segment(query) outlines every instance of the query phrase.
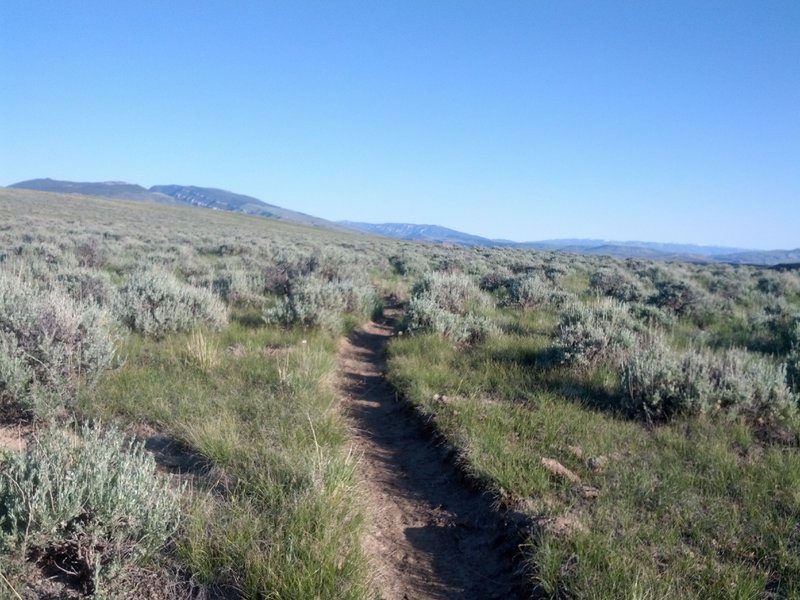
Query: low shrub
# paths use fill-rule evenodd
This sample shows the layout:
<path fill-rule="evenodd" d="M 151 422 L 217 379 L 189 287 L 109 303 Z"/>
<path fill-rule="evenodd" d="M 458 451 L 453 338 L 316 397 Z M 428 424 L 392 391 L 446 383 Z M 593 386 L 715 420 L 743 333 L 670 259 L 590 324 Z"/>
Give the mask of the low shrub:
<path fill-rule="evenodd" d="M 38 414 L 37 405 L 44 411 L 49 404 L 51 409 L 58 409 L 70 404 L 80 381 L 91 381 L 114 361 L 114 343 L 108 314 L 96 305 L 78 303 L 57 287 L 40 288 L 20 277 L 0 272 L 0 398 L 19 403 Z"/>
<path fill-rule="evenodd" d="M 242 269 L 229 269 L 218 273 L 213 279 L 213 290 L 230 305 L 251 305 L 264 301 L 265 280 L 259 273 L 250 273 Z"/>
<path fill-rule="evenodd" d="M 113 305 L 116 295 L 116 290 L 108 273 L 94 269 L 86 268 L 60 270 L 54 277 L 54 281 L 58 282 L 71 297 L 80 303 L 93 303 L 100 306 L 109 307 Z"/>
<path fill-rule="evenodd" d="M 690 313 L 697 303 L 700 301 L 701 291 L 695 286 L 686 282 L 674 280 L 661 280 L 656 283 L 656 293 L 651 297 L 650 302 L 660 308 L 670 310 L 678 315 L 682 315 Z"/>
<path fill-rule="evenodd" d="M 638 280 L 623 269 L 613 266 L 604 266 L 599 268 L 590 274 L 589 281 L 590 289 L 597 294 L 608 296 L 616 299 L 620 301 L 630 302 L 640 300 L 643 295 L 641 285 Z"/>
<path fill-rule="evenodd" d="M 589 367 L 606 360 L 613 362 L 617 361 L 621 352 L 633 345 L 636 325 L 625 306 L 617 301 L 604 298 L 593 304 L 588 304 L 578 301 L 569 302 L 562 311 L 555 346 L 556 354 L 562 364 L 570 364 L 582 367 Z"/>
<path fill-rule="evenodd" d="M 315 276 L 305 276 L 293 281 L 287 294 L 282 297 L 275 306 L 263 312 L 266 322 L 284 325 L 321 326 L 331 331 L 338 332 L 342 326 L 342 313 L 358 314 L 364 318 L 375 317 L 382 311 L 382 303 L 375 289 L 366 284 L 350 280 L 338 280 L 328 281 Z"/>
<path fill-rule="evenodd" d="M 757 275 L 756 284 L 756 289 L 764 294 L 780 297 L 784 297 L 789 290 L 788 278 L 781 273 L 768 271 L 762 271 Z"/>
<path fill-rule="evenodd" d="M 479 282 L 479 288 L 484 291 L 491 292 L 506 289 L 511 286 L 512 283 L 515 279 L 511 271 L 506 268 L 496 268 L 482 275 Z"/>
<path fill-rule="evenodd" d="M 23 454 L 7 456 L 0 465 L 0 526 L 4 535 L 0 544 L 13 553 L 37 557 L 40 564 L 49 565 L 66 574 L 88 594 L 100 595 L 108 590 L 114 579 L 132 567 L 144 564 L 158 552 L 175 530 L 179 514 L 178 494 L 170 489 L 169 481 L 156 475 L 154 460 L 142 445 L 129 442 L 116 429 L 103 433 L 97 428 L 85 426 L 76 434 L 66 430 L 51 430 L 31 443 Z"/>
<path fill-rule="evenodd" d="M 393 255 L 388 257 L 388 262 L 395 274 L 402 276 L 406 276 L 419 274 L 423 272 L 427 269 L 427 261 L 425 261 L 424 256 L 414 253 L 407 252 Z"/>
<path fill-rule="evenodd" d="M 219 330 L 227 323 L 227 311 L 222 301 L 209 290 L 192 286 L 181 282 L 170 272 L 158 267 L 149 267 L 134 271 L 121 289 L 115 305 L 115 312 L 121 322 L 133 331 L 156 337 L 160 337 L 170 332 L 187 331 L 198 325 L 206 325 Z"/>
<path fill-rule="evenodd" d="M 630 413 L 643 415 L 647 419 L 667 418 L 682 410 L 687 410 L 694 399 L 686 397 L 682 388 L 685 378 L 677 354 L 670 349 L 663 337 L 651 334 L 640 339 L 636 349 L 625 356 L 620 369 L 620 376 L 621 387 L 625 396 L 625 407 Z"/>
<path fill-rule="evenodd" d="M 729 265 L 721 265 L 713 268 L 708 284 L 709 291 L 724 299 L 735 301 L 739 301 L 746 295 L 748 288 L 748 281 L 746 272 Z"/>
<path fill-rule="evenodd" d="M 672 327 L 677 323 L 677 318 L 675 314 L 650 304 L 638 303 L 628 304 L 630 314 L 643 323 L 649 326 L 655 325 L 666 328 Z"/>
<path fill-rule="evenodd" d="M 513 279 L 508 286 L 508 293 L 505 301 L 506 305 L 528 308 L 545 305 L 550 302 L 555 291 L 552 284 L 543 280 L 538 275 L 528 275 L 519 278 Z"/>
<path fill-rule="evenodd" d="M 412 298 L 408 304 L 401 328 L 410 332 L 434 332 L 444 336 L 458 344 L 468 344 L 477 342 L 486 338 L 495 330 L 489 319 L 481 315 L 470 313 L 462 314 L 451 312 L 439 305 L 431 295 L 426 293 Z"/>
<path fill-rule="evenodd" d="M 649 334 L 640 339 L 637 348 L 627 354 L 620 367 L 620 378 L 628 409 L 633 413 L 642 415 L 651 420 L 669 418 L 676 414 L 695 414 L 722 411 L 758 419 L 777 420 L 794 413 L 796 409 L 796 397 L 786 384 L 786 369 L 784 365 L 776 365 L 764 358 L 740 349 L 730 349 L 720 354 L 704 351 L 691 350 L 680 354 L 670 349 L 661 336 Z"/>
<path fill-rule="evenodd" d="M 433 272 L 416 282 L 413 286 L 411 292 L 412 297 L 427 296 L 441 308 L 448 312 L 456 314 L 465 314 L 478 308 L 489 306 L 489 297 L 481 291 L 473 278 L 462 273 L 445 273 Z"/>

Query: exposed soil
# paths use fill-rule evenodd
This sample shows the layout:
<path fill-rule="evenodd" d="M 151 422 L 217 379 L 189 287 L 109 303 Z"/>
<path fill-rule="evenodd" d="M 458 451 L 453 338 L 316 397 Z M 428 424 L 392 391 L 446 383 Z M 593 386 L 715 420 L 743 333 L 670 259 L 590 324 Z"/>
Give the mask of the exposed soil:
<path fill-rule="evenodd" d="M 14 452 L 21 452 L 27 447 L 27 439 L 30 435 L 32 430 L 31 425 L 21 424 L 15 425 L 0 425 L 0 449 L 5 449 Z"/>
<path fill-rule="evenodd" d="M 520 532 L 512 517 L 494 510 L 490 498 L 469 486 L 445 449 L 407 403 L 397 399 L 395 392 L 384 379 L 385 359 L 383 354 L 399 311 L 389 310 L 385 324 L 370 323 L 358 329 L 342 344 L 339 354 L 343 408 L 351 421 L 353 441 L 357 452 L 361 454 L 361 469 L 368 513 L 368 530 L 364 544 L 373 569 L 375 583 L 383 600 L 454 599 L 514 599 L 531 597 L 531 586 L 526 584 L 519 554 Z"/>

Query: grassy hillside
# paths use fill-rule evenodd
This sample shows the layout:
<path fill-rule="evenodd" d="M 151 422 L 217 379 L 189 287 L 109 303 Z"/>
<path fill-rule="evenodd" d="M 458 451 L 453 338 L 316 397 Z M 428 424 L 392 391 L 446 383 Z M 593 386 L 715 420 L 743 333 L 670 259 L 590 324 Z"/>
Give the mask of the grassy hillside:
<path fill-rule="evenodd" d="M 46 593 L 46 577 L 63 570 L 72 574 L 56 578 L 65 593 L 161 598 L 167 589 L 177 598 L 192 593 L 231 593 L 249 598 L 363 598 L 369 595 L 368 577 L 359 545 L 362 507 L 354 500 L 355 468 L 333 392 L 336 340 L 350 325 L 368 318 L 378 306 L 372 275 L 384 262 L 368 238 L 340 235 L 235 214 L 15 190 L 0 190 L 0 397 L 4 423 L 36 434 L 28 438 L 26 455 L 5 454 L 0 490 L 0 515 L 6 535 L 0 539 L 0 563 L 7 587 L 32 596 Z M 57 498 L 72 493 L 79 508 L 71 514 L 52 515 L 46 504 L 27 512 L 17 507 L 31 503 L 42 483 L 34 478 L 26 486 L 23 474 L 57 462 L 52 449 L 37 442 L 54 432 L 75 431 L 75 423 L 89 423 L 92 431 L 106 431 L 111 425 L 157 449 L 158 465 L 137 465 L 136 480 L 157 480 L 174 471 L 169 502 L 162 498 L 158 505 L 178 504 L 180 517 L 170 518 L 148 556 L 129 551 L 142 545 L 142 534 L 133 523 L 109 523 L 120 497 L 102 490 L 128 465 L 125 449 L 85 447 L 110 458 L 77 477 L 82 488 L 66 492 L 67 480 L 54 483 Z"/>
<path fill-rule="evenodd" d="M 800 423 L 797 404 L 800 381 L 800 273 L 741 266 L 668 264 L 515 249 L 444 248 L 290 224 L 235 213 L 0 188 L 0 590 L 0 597 L 111 597 L 374 598 L 361 542 L 366 507 L 359 503 L 358 472 L 334 392 L 337 341 L 355 325 L 379 314 L 382 298 L 392 296 L 405 302 L 405 318 L 389 349 L 388 379 L 453 449 L 470 481 L 525 517 L 531 596 L 558 598 L 787 598 L 800 596 Z"/>

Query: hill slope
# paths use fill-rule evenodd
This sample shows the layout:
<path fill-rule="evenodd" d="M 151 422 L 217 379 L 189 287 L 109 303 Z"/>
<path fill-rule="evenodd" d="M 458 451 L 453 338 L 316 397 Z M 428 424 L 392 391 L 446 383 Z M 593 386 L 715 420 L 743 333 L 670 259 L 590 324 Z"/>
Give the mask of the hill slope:
<path fill-rule="evenodd" d="M 469 246 L 502 247 L 612 256 L 619 258 L 633 258 L 695 262 L 720 262 L 736 264 L 773 265 L 800 262 L 800 249 L 762 251 L 728 247 L 631 241 L 609 241 L 597 239 L 560 239 L 524 242 L 491 239 L 436 225 L 422 225 L 406 223 L 388 223 L 378 224 L 350 221 L 334 222 L 270 204 L 256 198 L 221 189 L 179 185 L 155 185 L 148 189 L 139 185 L 122 182 L 76 182 L 47 179 L 34 179 L 13 184 L 7 187 L 59 193 L 78 194 L 114 199 L 145 201 L 193 206 L 248 214 L 330 229 L 344 229 L 403 240 Z"/>
<path fill-rule="evenodd" d="M 318 226 L 329 227 L 335 227 L 335 224 L 327 220 L 266 203 L 256 198 L 227 191 L 222 189 L 177 185 L 157 185 L 150 188 L 150 191 L 168 196 L 179 203 L 208 208 L 238 212 Z"/>
<path fill-rule="evenodd" d="M 172 203 L 173 199 L 166 195 L 154 192 L 139 185 L 122 182 L 111 181 L 107 182 L 77 182 L 57 180 L 45 178 L 18 182 L 7 187 L 14 188 L 48 192 L 76 194 L 116 199 L 162 202 Z"/>
<path fill-rule="evenodd" d="M 73 182 L 46 178 L 20 182 L 7 186 L 11 188 L 60 193 L 76 194 L 123 200 L 132 200 L 179 204 L 244 213 L 321 227 L 338 228 L 335 224 L 327 220 L 266 203 L 256 198 L 230 192 L 222 189 L 177 185 L 156 185 L 148 189 L 140 185 L 121 182 Z"/>

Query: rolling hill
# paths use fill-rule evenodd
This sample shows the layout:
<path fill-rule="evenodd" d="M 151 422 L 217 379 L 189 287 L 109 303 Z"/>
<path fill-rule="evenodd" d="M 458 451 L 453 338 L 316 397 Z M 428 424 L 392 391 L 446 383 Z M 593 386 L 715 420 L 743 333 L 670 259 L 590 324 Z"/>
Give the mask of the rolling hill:
<path fill-rule="evenodd" d="M 238 212 L 321 227 L 339 228 L 335 223 L 323 219 L 263 202 L 256 198 L 220 189 L 178 185 L 156 185 L 148 189 L 139 185 L 122 182 L 76 182 L 47 179 L 34 179 L 13 184 L 7 187 L 50 192 L 78 194 L 116 199 L 173 203 L 220 210 Z"/>
<path fill-rule="evenodd" d="M 149 188 L 124 182 L 77 182 L 48 179 L 34 179 L 13 184 L 7 187 L 41 191 L 87 195 L 114 199 L 143 201 L 184 205 L 243 213 L 330 229 L 344 229 L 403 240 L 468 246 L 503 247 L 642 259 L 697 262 L 718 262 L 767 266 L 800 262 L 800 249 L 766 251 L 727 247 L 633 241 L 611 241 L 596 239 L 557 239 L 525 242 L 491 239 L 432 224 L 390 223 L 377 224 L 352 221 L 335 222 L 267 203 L 257 198 L 216 188 L 179 185 L 156 185 Z"/>

